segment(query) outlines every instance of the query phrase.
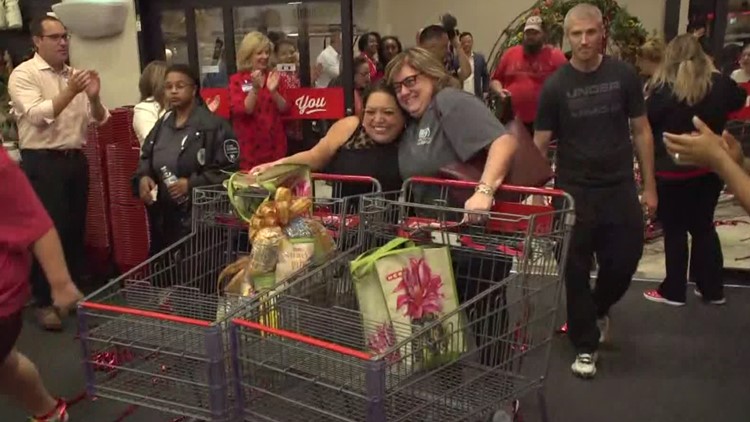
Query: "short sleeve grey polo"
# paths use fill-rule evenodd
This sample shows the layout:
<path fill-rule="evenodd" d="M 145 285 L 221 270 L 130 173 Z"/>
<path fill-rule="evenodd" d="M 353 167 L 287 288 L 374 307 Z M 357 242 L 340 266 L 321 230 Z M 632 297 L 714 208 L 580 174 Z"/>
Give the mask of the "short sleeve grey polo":
<path fill-rule="evenodd" d="M 444 88 L 436 95 L 421 118 L 410 121 L 403 134 L 399 147 L 399 166 L 401 174 L 404 179 L 417 176 L 436 177 L 443 166 L 458 162 L 466 162 L 501 136 L 506 133 L 505 128 L 482 102 L 474 96 L 464 91 L 452 88 Z"/>

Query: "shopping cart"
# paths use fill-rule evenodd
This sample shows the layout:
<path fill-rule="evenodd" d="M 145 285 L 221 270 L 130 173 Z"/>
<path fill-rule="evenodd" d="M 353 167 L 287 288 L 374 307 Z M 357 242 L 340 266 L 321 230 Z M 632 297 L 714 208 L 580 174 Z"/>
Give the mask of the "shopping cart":
<path fill-rule="evenodd" d="M 556 207 L 499 202 L 479 223 L 467 223 L 464 210 L 445 206 L 473 193 L 474 183 L 421 178 L 408 181 L 402 191 L 362 197 L 361 216 L 366 227 L 365 247 L 381 245 L 396 236 L 407 237 L 419 243 L 450 245 L 460 304 L 459 309 L 426 325 L 379 327 L 374 321 L 362 321 L 348 264 L 363 250 L 355 247 L 275 294 L 272 300 L 245 308 L 231 323 L 238 416 L 246 421 L 410 421 L 487 421 L 502 414 L 501 404 L 508 403 L 506 415 L 517 414 L 519 398 L 536 389 L 547 421 L 542 389 L 547 368 L 573 216 L 573 199 L 562 191 L 504 186 L 503 191 L 554 197 Z M 427 348 L 435 344 L 449 345 L 451 359 L 431 368 L 422 364 Z M 381 328 L 385 352 L 373 352 L 364 338 L 365 329 Z M 412 202 L 417 184 L 439 190 L 429 205 Z M 407 340 L 392 345 L 398 331 L 412 333 Z M 447 330 L 446 321 L 462 321 Z M 453 338 L 465 338 L 467 342 L 453 342 Z"/>
<path fill-rule="evenodd" d="M 236 217 L 224 187 L 213 186 L 193 190 L 193 232 L 165 250 L 90 295 L 79 305 L 78 318 L 88 396 L 112 399 L 183 416 L 213 421 L 232 421 L 231 370 L 228 357 L 227 320 L 232 313 L 220 312 L 228 300 L 239 301 L 241 305 L 263 299 L 262 294 L 244 298 L 219 297 L 217 283 L 218 275 L 229 264 L 248 253 L 247 225 Z M 314 213 L 332 233 L 341 246 L 358 240 L 356 235 L 361 229 L 347 212 L 350 202 L 360 202 L 358 197 L 336 198 L 335 193 L 345 184 L 367 185 L 368 192 L 379 192 L 379 184 L 374 179 L 329 175 L 314 175 L 312 179 L 325 181 L 334 195 L 322 195 L 314 198 Z M 282 282 L 288 283 L 314 269 L 308 265 Z"/>

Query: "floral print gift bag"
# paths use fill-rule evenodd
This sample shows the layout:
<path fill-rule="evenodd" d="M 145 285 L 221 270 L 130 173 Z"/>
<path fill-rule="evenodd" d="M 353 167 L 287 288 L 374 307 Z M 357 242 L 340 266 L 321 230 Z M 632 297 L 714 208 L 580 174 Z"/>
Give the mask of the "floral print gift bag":
<path fill-rule="evenodd" d="M 429 368 L 454 360 L 467 349 L 462 320 L 463 315 L 457 311 L 459 304 L 449 247 L 416 246 L 408 239 L 396 238 L 384 246 L 367 252 L 351 263 L 351 267 L 365 330 L 366 343 L 372 352 L 384 353 L 395 345 L 411 340 L 388 356 L 389 360 Z"/>

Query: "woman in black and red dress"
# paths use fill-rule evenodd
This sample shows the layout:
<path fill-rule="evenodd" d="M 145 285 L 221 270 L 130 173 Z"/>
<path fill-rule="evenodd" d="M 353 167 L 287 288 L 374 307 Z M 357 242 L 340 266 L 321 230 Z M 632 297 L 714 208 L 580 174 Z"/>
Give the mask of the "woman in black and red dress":
<path fill-rule="evenodd" d="M 380 55 L 379 53 L 381 41 L 380 35 L 374 32 L 370 32 L 361 37 L 358 42 L 358 48 L 361 53 L 360 56 L 366 59 L 368 63 L 370 71 L 370 79 L 373 84 L 378 81 L 384 76 L 384 66 L 380 61 Z"/>
<path fill-rule="evenodd" d="M 271 55 L 271 42 L 266 36 L 258 32 L 252 32 L 244 36 L 237 55 L 238 72 L 230 77 L 229 93 L 233 127 L 240 145 L 240 170 L 248 170 L 259 164 L 277 160 L 285 156 L 287 152 L 287 138 L 281 115 L 288 109 L 284 96 L 284 87 L 280 86 L 280 76 L 278 72 L 269 70 L 269 63 Z"/>

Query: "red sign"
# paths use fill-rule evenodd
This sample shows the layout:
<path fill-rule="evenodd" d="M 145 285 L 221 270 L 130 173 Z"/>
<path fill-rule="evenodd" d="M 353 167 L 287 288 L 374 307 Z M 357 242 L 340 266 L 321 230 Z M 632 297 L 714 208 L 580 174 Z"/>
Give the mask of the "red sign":
<path fill-rule="evenodd" d="M 211 104 L 218 97 L 219 104 L 215 112 L 215 114 L 220 116 L 226 119 L 230 119 L 230 105 L 229 92 L 228 88 L 201 88 L 201 96 L 207 105 Z"/>
<path fill-rule="evenodd" d="M 296 88 L 286 90 L 286 99 L 290 107 L 289 112 L 288 119 L 296 120 L 339 119 L 345 117 L 344 104 L 344 94 L 342 88 Z"/>

